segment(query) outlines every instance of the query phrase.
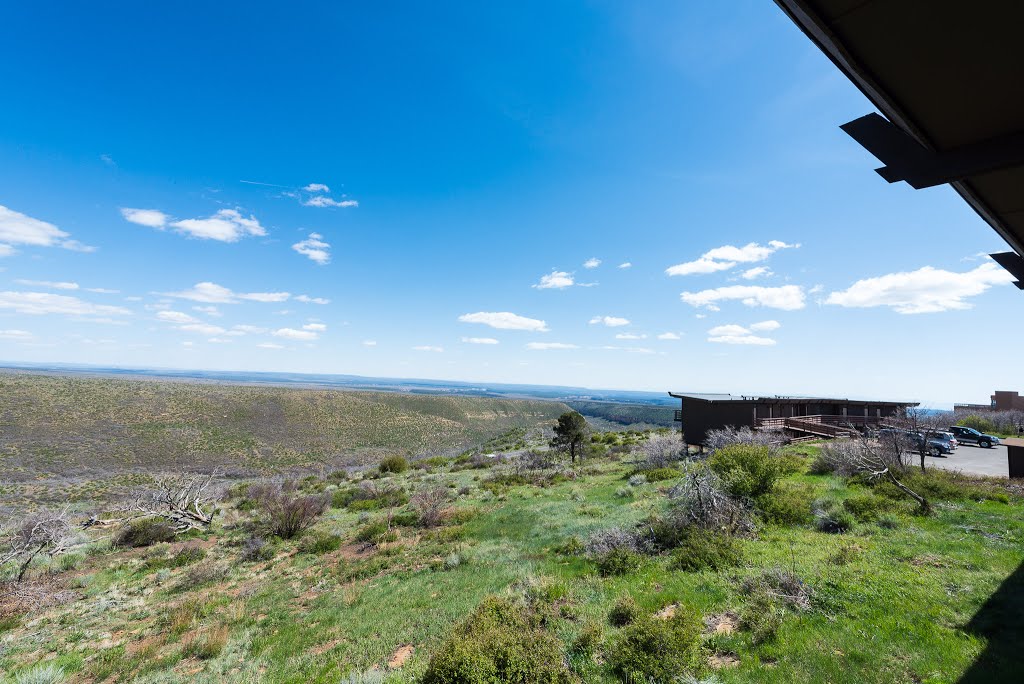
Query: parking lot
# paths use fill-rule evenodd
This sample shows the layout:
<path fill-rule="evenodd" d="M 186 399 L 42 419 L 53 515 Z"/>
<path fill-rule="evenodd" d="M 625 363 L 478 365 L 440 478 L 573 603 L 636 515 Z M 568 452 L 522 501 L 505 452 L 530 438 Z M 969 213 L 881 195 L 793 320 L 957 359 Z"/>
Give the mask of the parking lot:
<path fill-rule="evenodd" d="M 933 466 L 950 470 L 959 470 L 969 473 L 990 476 L 1008 477 L 1009 470 L 1007 456 L 1007 449 L 1005 445 L 999 445 L 988 449 L 964 445 L 960 445 L 952 454 L 942 457 L 927 457 L 926 466 Z"/>

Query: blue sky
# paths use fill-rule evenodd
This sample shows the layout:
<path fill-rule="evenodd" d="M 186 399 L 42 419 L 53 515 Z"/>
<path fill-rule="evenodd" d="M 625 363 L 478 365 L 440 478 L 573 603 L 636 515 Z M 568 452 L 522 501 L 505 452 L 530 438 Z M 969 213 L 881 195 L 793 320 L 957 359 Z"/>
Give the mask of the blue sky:
<path fill-rule="evenodd" d="M 141 3 L 8 7 L 0 63 L 0 342 L 0 360 L 210 369 L 271 370 L 574 385 L 629 389 L 786 393 L 916 399 L 932 405 L 985 400 L 992 389 L 1024 386 L 1015 361 L 1024 325 L 1021 294 L 983 254 L 1006 246 L 948 187 L 919 191 L 883 182 L 872 170 L 878 163 L 837 128 L 872 107 L 769 1 L 740 3 L 410 3 L 401 9 L 377 4 Z"/>

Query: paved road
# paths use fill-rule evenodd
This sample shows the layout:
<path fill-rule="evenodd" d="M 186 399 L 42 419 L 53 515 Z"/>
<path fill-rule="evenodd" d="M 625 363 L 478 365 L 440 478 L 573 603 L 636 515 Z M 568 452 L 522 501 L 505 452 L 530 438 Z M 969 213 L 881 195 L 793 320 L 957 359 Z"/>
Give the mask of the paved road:
<path fill-rule="evenodd" d="M 961 470 L 967 473 L 990 476 L 1008 477 L 1009 470 L 1007 456 L 1007 449 L 1005 445 L 999 445 L 988 449 L 965 445 L 960 445 L 953 454 L 943 457 L 927 457 L 926 466 L 933 466 L 950 470 Z"/>

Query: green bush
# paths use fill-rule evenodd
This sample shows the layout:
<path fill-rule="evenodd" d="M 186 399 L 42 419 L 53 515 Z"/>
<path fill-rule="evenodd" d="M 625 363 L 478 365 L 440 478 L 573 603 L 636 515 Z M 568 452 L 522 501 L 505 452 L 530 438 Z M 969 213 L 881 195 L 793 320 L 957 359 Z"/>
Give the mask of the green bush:
<path fill-rule="evenodd" d="M 778 479 L 787 472 L 787 464 L 779 458 L 773 455 L 769 447 L 745 444 L 732 444 L 716 450 L 709 460 L 709 466 L 722 480 L 729 493 L 734 496 L 757 499 L 772 491 Z"/>
<path fill-rule="evenodd" d="M 383 474 L 386 473 L 398 474 L 406 472 L 409 468 L 408 460 L 404 456 L 395 455 L 384 458 L 380 463 L 378 467 L 379 472 Z"/>
<path fill-rule="evenodd" d="M 584 545 L 578 537 L 574 536 L 567 538 L 562 542 L 551 549 L 556 554 L 567 556 L 578 556 L 583 554 L 585 549 Z"/>
<path fill-rule="evenodd" d="M 640 609 L 635 600 L 629 595 L 621 596 L 608 613 L 608 622 L 613 626 L 620 627 L 628 625 L 635 621 L 640 615 Z"/>
<path fill-rule="evenodd" d="M 869 492 L 852 495 L 843 501 L 843 508 L 855 517 L 858 522 L 870 522 L 878 519 L 882 513 L 891 510 L 893 502 Z"/>
<path fill-rule="evenodd" d="M 997 430 L 996 424 L 991 420 L 976 414 L 971 414 L 959 420 L 956 425 L 969 427 L 984 433 L 991 433 Z"/>
<path fill-rule="evenodd" d="M 808 484 L 792 482 L 783 482 L 778 484 L 768 493 L 758 498 L 757 505 L 764 519 L 768 522 L 782 525 L 794 525 L 810 523 L 813 519 L 812 508 L 814 497 L 814 488 Z"/>
<path fill-rule="evenodd" d="M 333 534 L 317 533 L 305 536 L 301 539 L 298 546 L 298 550 L 303 553 L 320 554 L 328 553 L 339 549 L 342 541 L 340 537 Z"/>
<path fill-rule="evenodd" d="M 431 658 L 422 680 L 423 684 L 495 684 L 505 682 L 524 684 L 539 682 L 550 684 L 568 684 L 577 680 L 566 667 L 561 648 L 561 642 L 553 635 L 539 626 L 535 617 L 525 607 L 505 598 L 487 597 L 463 623 L 456 627 Z"/>
<path fill-rule="evenodd" d="M 172 541 L 176 535 L 172 526 L 158 518 L 151 517 L 132 521 L 123 527 L 112 542 L 114 546 L 135 548 L 149 546 L 156 543 Z"/>
<path fill-rule="evenodd" d="M 638 569 L 641 563 L 641 558 L 638 554 L 623 548 L 614 548 L 602 554 L 595 559 L 598 571 L 601 576 L 619 576 L 627 574 Z"/>
<path fill-rule="evenodd" d="M 739 627 L 744 630 L 750 632 L 751 640 L 755 645 L 774 641 L 781 627 L 785 613 L 785 608 L 766 591 L 755 591 L 748 596 L 745 603 L 739 612 Z"/>
<path fill-rule="evenodd" d="M 571 650 L 578 655 L 591 656 L 598 651 L 603 640 L 604 636 L 604 628 L 598 623 L 594 622 L 590 622 L 586 624 L 572 641 Z"/>
<path fill-rule="evenodd" d="M 692 572 L 708 569 L 718 570 L 738 565 L 740 560 L 740 552 L 733 538 L 727 535 L 708 530 L 690 527 L 680 539 L 680 543 L 672 553 L 670 569 Z"/>
<path fill-rule="evenodd" d="M 397 533 L 389 528 L 388 524 L 382 520 L 376 520 L 367 523 L 357 530 L 356 535 L 356 540 L 361 542 L 377 544 L 397 539 Z"/>
<path fill-rule="evenodd" d="M 852 529 L 856 523 L 854 517 L 846 510 L 833 507 L 828 509 L 818 511 L 816 515 L 816 527 L 818 531 L 833 534 L 839 534 L 844 533 Z"/>
<path fill-rule="evenodd" d="M 645 682 L 666 682 L 677 681 L 678 676 L 699 671 L 701 660 L 701 621 L 681 607 L 668 619 L 661 619 L 651 616 L 642 617 L 624 629 L 607 654 L 607 661 L 615 672 L 628 681 Z"/>
<path fill-rule="evenodd" d="M 637 471 L 637 474 L 644 474 L 648 482 L 658 482 L 681 477 L 682 472 L 674 468 L 668 467 L 663 467 Z"/>

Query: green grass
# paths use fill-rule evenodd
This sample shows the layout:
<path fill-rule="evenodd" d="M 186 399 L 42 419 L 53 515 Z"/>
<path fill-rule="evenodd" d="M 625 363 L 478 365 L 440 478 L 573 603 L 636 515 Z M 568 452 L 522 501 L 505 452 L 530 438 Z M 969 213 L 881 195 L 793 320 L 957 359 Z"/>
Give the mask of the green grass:
<path fill-rule="evenodd" d="M 637 569 L 620 576 L 600 577 L 593 562 L 581 556 L 556 552 L 569 539 L 614 526 L 631 526 L 665 506 L 664 488 L 672 482 L 641 484 L 631 498 L 616 496 L 631 467 L 611 457 L 582 464 L 568 479 L 542 487 L 530 485 L 482 487 L 487 470 L 410 470 L 389 480 L 409 490 L 441 481 L 469 489 L 454 505 L 465 512 L 441 528 L 393 527 L 395 540 L 378 545 L 356 542 L 356 531 L 369 521 L 386 521 L 388 512 L 330 509 L 309 535 L 340 535 L 342 548 L 300 554 L 301 539 L 280 543 L 271 561 L 235 564 L 244 529 L 229 510 L 206 538 L 206 562 L 230 563 L 232 569 L 222 581 L 185 590 L 175 588 L 194 565 L 157 564 L 132 551 L 105 551 L 87 555 L 72 574 L 59 575 L 83 597 L 28 617 L 0 621 L 0 672 L 15 674 L 50 656 L 74 678 L 112 676 L 146 682 L 227 681 L 336 682 L 345 674 L 377 668 L 392 682 L 416 682 L 444 638 L 489 595 L 547 596 L 553 616 L 547 626 L 566 647 L 587 639 L 595 654 L 573 652 L 568 660 L 583 682 L 618 682 L 605 657 L 624 629 L 608 625 L 608 613 L 625 595 L 633 598 L 645 616 L 675 604 L 702 617 L 741 613 L 750 598 L 740 589 L 744 579 L 777 567 L 796 574 L 812 588 L 810 610 L 784 609 L 776 637 L 759 641 L 749 630 L 703 636 L 705 654 L 729 654 L 739 665 L 714 672 L 722 682 L 956 682 L 988 648 L 985 672 L 971 681 L 1013 682 L 1022 644 L 1013 615 L 982 608 L 1024 561 L 1024 522 L 1021 499 L 1011 495 L 1007 503 L 970 497 L 936 502 L 933 516 L 913 516 L 910 507 L 893 507 L 894 530 L 866 517 L 847 534 L 818 533 L 812 525 L 760 524 L 756 536 L 738 540 L 740 566 L 692 572 L 673 570 L 670 556 L 645 557 Z M 841 502 L 868 491 L 831 476 L 794 474 L 783 481 L 812 489 L 815 499 Z M 1011 581 L 1000 596 L 1003 605 L 1020 606 L 1024 589 Z M 411 658 L 392 670 L 387 663 L 402 646 L 413 646 Z M 159 558 L 173 558 L 176 548 L 161 549 Z"/>

